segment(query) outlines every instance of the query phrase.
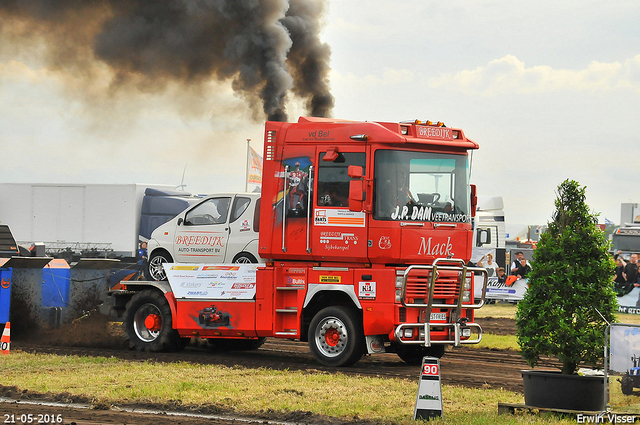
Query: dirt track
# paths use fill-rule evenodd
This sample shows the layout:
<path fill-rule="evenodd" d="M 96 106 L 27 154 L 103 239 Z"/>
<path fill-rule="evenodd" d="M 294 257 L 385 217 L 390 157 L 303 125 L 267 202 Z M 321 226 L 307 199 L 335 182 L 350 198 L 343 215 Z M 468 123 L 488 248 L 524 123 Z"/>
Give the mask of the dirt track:
<path fill-rule="evenodd" d="M 154 359 L 164 362 L 185 361 L 202 364 L 221 364 L 231 366 L 238 365 L 248 367 L 260 366 L 275 369 L 337 371 L 318 364 L 310 353 L 307 344 L 270 338 L 258 351 L 246 352 L 215 352 L 199 347 L 189 347 L 180 353 L 142 353 L 126 349 L 122 337 L 108 333 L 100 318 L 88 320 L 79 325 L 49 334 L 44 341 L 41 336 L 37 344 L 27 339 L 12 341 L 12 350 L 18 350 L 69 355 L 108 356 L 131 360 Z M 481 388 L 502 388 L 518 392 L 522 392 L 522 380 L 520 370 L 528 368 L 517 352 L 460 347 L 448 349 L 441 361 L 442 384 Z M 381 354 L 365 357 L 352 367 L 338 369 L 341 373 L 417 379 L 419 372 L 419 366 L 408 366 L 394 354 Z M 64 414 L 65 422 L 87 425 L 99 423 L 158 424 L 156 415 L 142 415 L 134 413 L 91 410 L 66 410 Z M 477 319 L 485 332 L 500 335 L 515 334 L 515 324 L 512 319 Z M 265 419 L 292 423 L 342 423 L 329 419 L 300 414 L 286 415 L 270 415 L 255 422 L 263 424 Z M 168 424 L 231 423 L 225 420 L 186 418 L 174 418 L 163 416 L 161 421 Z M 11 388 L 0 387 L 0 396 L 15 399 L 55 399 L 55 396 L 42 396 L 35 394 L 23 394 Z M 34 410 L 33 406 L 20 406 L 0 403 L 0 413 L 18 413 L 18 409 L 24 409 L 28 413 L 53 411 L 52 407 Z M 70 401 L 82 403 L 87 400 L 65 397 Z"/>

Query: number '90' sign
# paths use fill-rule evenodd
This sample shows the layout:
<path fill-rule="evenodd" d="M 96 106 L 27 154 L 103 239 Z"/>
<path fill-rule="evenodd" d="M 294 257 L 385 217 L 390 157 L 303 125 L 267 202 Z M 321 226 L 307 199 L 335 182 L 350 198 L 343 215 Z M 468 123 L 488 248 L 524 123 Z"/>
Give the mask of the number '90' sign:
<path fill-rule="evenodd" d="M 425 375 L 438 376 L 439 374 L 439 368 L 437 364 L 424 364 L 422 374 Z"/>

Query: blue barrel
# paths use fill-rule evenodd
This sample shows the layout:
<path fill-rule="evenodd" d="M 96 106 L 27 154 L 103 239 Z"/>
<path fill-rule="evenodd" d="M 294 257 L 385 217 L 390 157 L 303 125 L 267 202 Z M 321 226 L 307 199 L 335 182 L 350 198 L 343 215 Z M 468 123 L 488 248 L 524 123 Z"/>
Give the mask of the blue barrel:
<path fill-rule="evenodd" d="M 9 320 L 10 305 L 11 293 L 11 287 L 12 269 L 3 267 L 3 266 L 7 259 L 0 259 L 0 323 L 7 323 Z"/>
<path fill-rule="evenodd" d="M 53 259 L 43 268 L 42 305 L 43 308 L 56 307 L 67 307 L 69 303 L 70 273 L 70 267 L 64 259 Z"/>

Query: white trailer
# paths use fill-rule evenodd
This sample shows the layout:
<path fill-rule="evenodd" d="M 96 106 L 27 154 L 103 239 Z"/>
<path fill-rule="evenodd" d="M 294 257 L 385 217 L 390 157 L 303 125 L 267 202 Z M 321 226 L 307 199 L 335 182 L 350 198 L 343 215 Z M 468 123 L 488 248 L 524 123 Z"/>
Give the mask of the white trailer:
<path fill-rule="evenodd" d="M 476 215 L 473 219 L 474 234 L 473 243 L 473 251 L 471 261 L 477 263 L 482 257 L 488 253 L 492 253 L 497 264 L 502 267 L 506 267 L 505 248 L 505 222 L 504 205 L 502 197 L 496 196 L 478 196 L 478 203 L 476 211 Z"/>
<path fill-rule="evenodd" d="M 3 183 L 0 187 L 0 223 L 8 225 L 16 240 L 20 244 L 44 243 L 47 253 L 57 250 L 87 251 L 107 252 L 110 258 L 136 257 L 139 245 L 140 221 L 143 198 L 147 187 L 163 191 L 175 191 L 174 186 L 164 185 L 130 184 L 49 184 Z"/>

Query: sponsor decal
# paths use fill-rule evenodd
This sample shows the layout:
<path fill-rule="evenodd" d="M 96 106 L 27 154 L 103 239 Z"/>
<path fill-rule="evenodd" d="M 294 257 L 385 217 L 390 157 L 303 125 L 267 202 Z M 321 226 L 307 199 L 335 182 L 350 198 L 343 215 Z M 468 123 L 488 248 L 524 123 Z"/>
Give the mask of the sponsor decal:
<path fill-rule="evenodd" d="M 324 130 L 320 129 L 320 130 L 313 131 L 309 131 L 307 136 L 302 138 L 303 141 L 334 141 L 335 139 L 336 138 L 331 135 L 330 130 Z"/>
<path fill-rule="evenodd" d="M 453 140 L 453 134 L 451 128 L 441 127 L 437 127 L 417 126 L 417 136 L 421 138 L 428 138 L 446 140 Z"/>
<path fill-rule="evenodd" d="M 321 276 L 323 275 L 319 276 L 319 281 L 322 283 L 341 283 L 341 276 Z"/>
<path fill-rule="evenodd" d="M 304 268 L 289 268 L 288 271 L 291 274 L 304 274 L 306 273 L 306 269 Z"/>
<path fill-rule="evenodd" d="M 433 241 L 433 237 L 431 237 L 427 240 L 422 236 L 420 246 L 418 251 L 418 255 L 431 255 L 444 256 L 455 255 L 453 251 L 452 252 L 453 247 L 450 241 L 451 238 L 449 236 L 446 241 L 439 242 Z"/>
<path fill-rule="evenodd" d="M 356 246 L 358 243 L 358 237 L 354 233 L 328 232 L 324 231 L 320 233 L 320 243 L 325 245 L 324 249 L 330 250 L 334 250 L 345 251 L 349 249 L 351 244 Z"/>
<path fill-rule="evenodd" d="M 328 224 L 328 222 L 326 214 L 326 210 L 316 210 L 315 213 L 315 224 L 318 225 L 324 225 Z"/>
<path fill-rule="evenodd" d="M 198 282 L 181 282 L 180 285 L 180 287 L 185 288 L 197 288 L 201 287 L 202 284 Z"/>
<path fill-rule="evenodd" d="M 189 296 L 195 296 L 193 297 L 202 296 L 206 296 L 208 295 L 208 291 L 187 291 L 186 295 Z"/>
<path fill-rule="evenodd" d="M 246 231 L 252 230 L 247 219 L 245 219 L 241 224 L 239 231 L 241 232 Z"/>
<path fill-rule="evenodd" d="M 344 209 L 315 209 L 314 223 L 318 226 L 330 226 L 353 227 L 365 227 L 365 213 L 361 212 L 355 212 Z"/>
<path fill-rule="evenodd" d="M 376 299 L 376 282 L 366 281 L 368 282 L 359 282 L 359 299 Z"/>
<path fill-rule="evenodd" d="M 394 220 L 409 221 L 407 220 L 418 221 L 441 222 L 455 222 L 466 223 L 471 222 L 471 218 L 468 214 L 463 214 L 444 212 L 439 212 L 433 211 L 432 207 L 428 206 L 408 206 L 406 205 L 401 207 L 398 205 L 391 215 L 391 219 Z"/>
<path fill-rule="evenodd" d="M 291 276 L 287 276 L 286 279 L 286 284 L 289 285 L 302 285 L 304 286 L 306 284 L 305 279 L 301 278 L 292 278 Z"/>
<path fill-rule="evenodd" d="M 171 268 L 171 270 L 190 271 L 194 271 L 199 269 L 199 266 L 176 265 L 172 265 Z"/>
<path fill-rule="evenodd" d="M 10 279 L 8 278 L 3 278 L 0 282 L 0 286 L 4 289 L 8 289 L 10 286 Z"/>
<path fill-rule="evenodd" d="M 236 271 L 240 270 L 240 266 L 203 266 L 202 270 L 204 271 L 217 270 L 225 270 Z"/>
<path fill-rule="evenodd" d="M 176 235 L 175 245 L 180 245 L 189 246 L 194 245 L 215 246 L 224 247 L 224 236 L 189 235 Z"/>
<path fill-rule="evenodd" d="M 252 283 L 241 283 L 235 282 L 231 287 L 232 291 L 233 289 L 238 290 L 249 290 L 254 288 L 256 284 Z"/>
<path fill-rule="evenodd" d="M 390 237 L 386 236 L 381 236 L 379 240 L 379 241 L 378 245 L 380 249 L 385 250 L 389 249 L 392 247 L 392 243 Z"/>

